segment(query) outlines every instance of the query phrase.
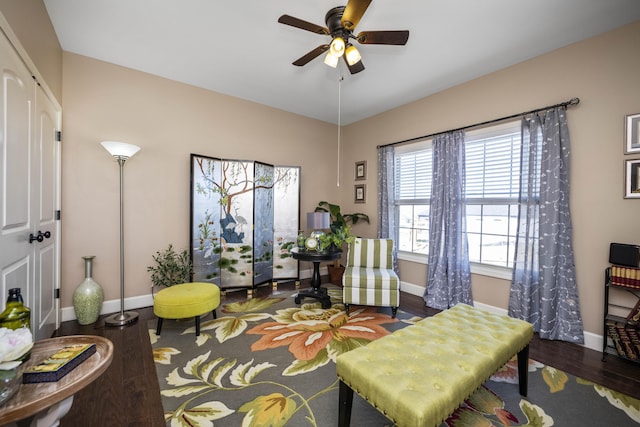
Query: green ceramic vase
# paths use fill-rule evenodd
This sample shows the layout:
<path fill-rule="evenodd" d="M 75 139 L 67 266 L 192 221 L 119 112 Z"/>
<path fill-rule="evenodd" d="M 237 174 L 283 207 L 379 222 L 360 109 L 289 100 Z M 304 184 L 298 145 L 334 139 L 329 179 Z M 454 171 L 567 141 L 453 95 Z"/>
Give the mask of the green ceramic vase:
<path fill-rule="evenodd" d="M 85 266 L 85 279 L 78 285 L 73 294 L 73 305 L 76 315 L 77 320 L 80 325 L 86 325 L 95 323 L 99 316 L 104 298 L 103 288 L 92 278 L 92 263 L 94 256 L 84 256 Z"/>

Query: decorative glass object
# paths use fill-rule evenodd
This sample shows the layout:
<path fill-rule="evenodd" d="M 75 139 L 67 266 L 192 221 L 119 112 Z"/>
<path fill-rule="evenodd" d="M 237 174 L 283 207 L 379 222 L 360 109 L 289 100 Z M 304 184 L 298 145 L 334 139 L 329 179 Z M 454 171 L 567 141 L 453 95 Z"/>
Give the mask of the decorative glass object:
<path fill-rule="evenodd" d="M 16 393 L 19 388 L 22 381 L 22 375 L 18 369 L 22 362 L 28 359 L 30 355 L 30 351 L 33 346 L 33 337 L 30 329 L 26 327 L 22 327 L 15 329 L 11 329 L 4 327 L 0 327 L 0 406 L 8 400 Z"/>
<path fill-rule="evenodd" d="M 78 323 L 81 325 L 86 325 L 94 323 L 99 317 L 104 297 L 103 289 L 92 277 L 92 263 L 94 256 L 84 256 L 85 266 L 85 279 L 78 285 L 73 294 L 73 305 Z"/>
<path fill-rule="evenodd" d="M 30 328 L 30 309 L 24 305 L 24 302 L 22 297 L 20 288 L 11 288 L 8 292 L 9 294 L 6 303 L 5 310 L 0 315 L 0 327 L 3 327 L 14 330 L 23 327 Z"/>
<path fill-rule="evenodd" d="M 304 233 L 305 232 L 301 230 L 298 232 L 297 243 L 298 248 L 303 249 L 305 248 L 305 245 L 306 237 Z"/>
<path fill-rule="evenodd" d="M 22 380 L 22 376 L 19 372 L 17 367 L 12 369 L 4 370 L 0 370 L 0 405 L 4 404 L 7 401 L 17 392 L 21 384 Z"/>

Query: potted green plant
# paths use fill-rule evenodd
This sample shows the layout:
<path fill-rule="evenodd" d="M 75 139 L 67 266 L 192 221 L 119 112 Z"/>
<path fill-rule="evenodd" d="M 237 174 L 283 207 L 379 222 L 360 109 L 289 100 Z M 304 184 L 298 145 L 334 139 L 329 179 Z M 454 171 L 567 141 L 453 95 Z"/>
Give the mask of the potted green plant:
<path fill-rule="evenodd" d="M 315 209 L 315 212 L 329 212 L 331 221 L 330 227 L 333 234 L 337 231 L 350 225 L 354 225 L 361 221 L 368 223 L 370 223 L 369 216 L 363 213 L 343 214 L 341 212 L 341 207 L 338 205 L 330 203 L 326 201 L 320 201 Z"/>
<path fill-rule="evenodd" d="M 326 233 L 319 236 L 319 248 L 321 251 L 332 250 L 340 250 L 343 248 L 344 244 L 348 244 L 352 242 L 354 238 L 351 234 L 351 230 L 349 226 L 346 226 L 335 230 L 335 232 Z"/>
<path fill-rule="evenodd" d="M 167 287 L 172 285 L 190 282 L 193 268 L 189 254 L 186 249 L 176 253 L 171 243 L 168 248 L 162 251 L 159 251 L 152 257 L 155 262 L 155 265 L 147 267 L 147 271 L 151 273 L 152 290 L 154 286 L 163 286 Z"/>
<path fill-rule="evenodd" d="M 324 235 L 320 236 L 320 248 L 324 250 L 332 246 L 343 249 L 345 245 L 353 241 L 354 237 L 351 233 L 351 229 L 350 225 L 356 224 L 362 221 L 370 224 L 369 216 L 363 213 L 341 214 L 341 206 L 325 201 L 320 201 L 315 209 L 316 212 L 329 212 L 331 221 L 330 226 L 331 232 Z M 339 260 L 336 260 L 333 266 L 328 266 L 328 272 L 332 283 L 342 285 L 342 275 L 344 272 L 344 266 L 340 265 Z"/>

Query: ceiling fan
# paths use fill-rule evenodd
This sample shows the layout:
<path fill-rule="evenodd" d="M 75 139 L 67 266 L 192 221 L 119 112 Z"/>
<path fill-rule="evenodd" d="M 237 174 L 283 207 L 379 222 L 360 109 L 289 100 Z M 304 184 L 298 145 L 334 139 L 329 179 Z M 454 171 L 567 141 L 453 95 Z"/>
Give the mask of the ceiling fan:
<path fill-rule="evenodd" d="M 410 32 L 406 30 L 390 31 L 363 31 L 355 35 L 353 31 L 366 11 L 372 0 L 349 0 L 345 6 L 335 7 L 328 11 L 325 17 L 326 28 L 285 14 L 279 18 L 277 22 L 322 35 L 328 35 L 332 39 L 330 43 L 318 46 L 292 63 L 297 66 L 303 66 L 323 53 L 327 52 L 324 62 L 332 67 L 336 67 L 340 57 L 344 59 L 351 74 L 359 73 L 365 69 L 359 52 L 350 41 L 352 39 L 362 44 L 406 45 Z"/>

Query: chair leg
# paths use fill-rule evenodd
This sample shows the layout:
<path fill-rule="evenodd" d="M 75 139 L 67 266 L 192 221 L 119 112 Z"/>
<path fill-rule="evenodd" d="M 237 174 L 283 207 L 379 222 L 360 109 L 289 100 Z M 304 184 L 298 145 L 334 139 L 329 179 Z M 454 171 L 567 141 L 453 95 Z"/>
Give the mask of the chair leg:
<path fill-rule="evenodd" d="M 392 307 L 392 318 L 396 318 L 398 307 Z"/>
<path fill-rule="evenodd" d="M 163 321 L 163 318 L 158 317 L 157 323 L 156 334 L 157 335 L 159 336 L 160 335 Z"/>
<path fill-rule="evenodd" d="M 345 310 L 347 315 L 349 315 L 350 307 L 350 305 L 349 304 L 345 304 Z"/>
<path fill-rule="evenodd" d="M 195 322 L 196 336 L 199 336 L 200 334 L 200 316 L 195 316 Z"/>
<path fill-rule="evenodd" d="M 353 396 L 353 390 L 342 381 L 340 381 L 339 386 L 339 427 L 350 427 L 350 421 L 352 408 Z"/>

